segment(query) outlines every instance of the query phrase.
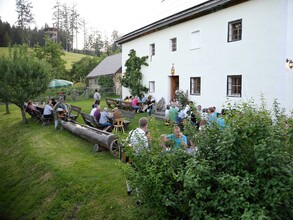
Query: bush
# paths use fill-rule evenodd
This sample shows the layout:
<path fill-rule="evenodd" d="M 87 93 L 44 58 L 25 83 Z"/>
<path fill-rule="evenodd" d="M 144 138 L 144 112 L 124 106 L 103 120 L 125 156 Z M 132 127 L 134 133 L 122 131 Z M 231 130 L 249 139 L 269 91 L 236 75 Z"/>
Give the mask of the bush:
<path fill-rule="evenodd" d="M 268 111 L 262 106 L 260 107 L 245 103 L 238 106 L 229 107 L 229 113 L 225 117 L 226 125 L 223 129 L 212 123 L 202 131 L 194 131 L 188 134 L 197 146 L 197 152 L 191 155 L 182 150 L 174 151 L 170 153 L 161 153 L 159 145 L 153 146 L 152 152 L 146 152 L 138 157 L 133 156 L 134 168 L 130 168 L 129 177 L 134 187 L 139 188 L 139 195 L 146 206 L 154 209 L 159 219 L 253 219 L 293 219 L 293 175 L 292 171 L 293 125 L 292 118 L 286 118 L 279 110 L 276 103 L 273 112 Z"/>

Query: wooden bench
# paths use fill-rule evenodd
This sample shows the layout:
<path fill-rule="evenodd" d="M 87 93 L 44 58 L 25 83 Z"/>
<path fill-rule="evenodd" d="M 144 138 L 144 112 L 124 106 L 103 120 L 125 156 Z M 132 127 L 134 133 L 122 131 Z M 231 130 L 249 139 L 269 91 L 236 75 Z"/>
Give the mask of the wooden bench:
<path fill-rule="evenodd" d="M 123 110 L 119 110 L 121 113 L 123 118 L 125 118 L 124 123 L 125 127 L 127 127 L 130 123 L 132 119 L 133 121 L 135 114 L 135 112 Z"/>
<path fill-rule="evenodd" d="M 83 112 L 80 113 L 85 123 L 86 124 L 92 127 L 97 128 L 102 130 L 103 129 L 102 127 L 97 121 L 95 117 L 90 115 Z"/>
<path fill-rule="evenodd" d="M 129 111 L 123 110 L 119 110 L 121 113 L 123 118 L 124 117 L 125 117 L 132 120 L 133 118 L 134 120 L 135 112 L 136 111 Z"/>
<path fill-rule="evenodd" d="M 118 99 L 106 98 L 105 98 L 106 103 L 108 107 L 109 108 L 118 107 L 122 106 L 120 104 L 120 102 Z"/>
<path fill-rule="evenodd" d="M 68 113 L 68 115 L 71 120 L 76 121 L 78 117 L 81 112 L 81 107 L 76 106 L 72 105 L 70 105 L 69 115 Z"/>
<path fill-rule="evenodd" d="M 105 98 L 106 103 L 108 107 L 108 108 L 112 108 L 116 106 L 115 105 L 116 101 L 114 99 L 110 98 Z"/>
<path fill-rule="evenodd" d="M 152 113 L 152 117 L 153 115 L 156 119 L 167 120 L 169 119 L 165 117 L 165 112 L 159 111 L 154 111 L 156 112 Z"/>
<path fill-rule="evenodd" d="M 34 110 L 34 114 L 36 115 L 37 120 L 41 123 L 42 123 L 43 126 L 46 125 L 50 124 L 54 119 L 52 118 L 54 117 L 50 118 L 44 118 L 44 117 L 42 112 L 38 110 Z"/>
<path fill-rule="evenodd" d="M 119 107 L 123 110 L 125 110 L 130 111 L 135 109 L 132 109 L 132 103 L 131 102 L 121 101 L 120 104 L 121 106 Z"/>

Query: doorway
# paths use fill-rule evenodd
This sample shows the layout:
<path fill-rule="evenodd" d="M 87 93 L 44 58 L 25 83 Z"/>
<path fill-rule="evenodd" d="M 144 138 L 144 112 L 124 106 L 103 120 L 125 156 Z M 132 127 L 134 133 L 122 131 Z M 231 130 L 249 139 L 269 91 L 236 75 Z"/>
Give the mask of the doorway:
<path fill-rule="evenodd" d="M 169 77 L 170 81 L 170 100 L 174 98 L 175 98 L 175 91 L 178 90 L 179 90 L 179 76 L 171 76 Z"/>

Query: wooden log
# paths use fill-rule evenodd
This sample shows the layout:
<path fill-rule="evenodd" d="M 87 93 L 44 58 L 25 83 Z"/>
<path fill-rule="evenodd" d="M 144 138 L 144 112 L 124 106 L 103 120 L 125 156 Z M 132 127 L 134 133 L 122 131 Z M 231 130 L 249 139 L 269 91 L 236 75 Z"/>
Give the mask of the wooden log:
<path fill-rule="evenodd" d="M 93 142 L 99 145 L 100 146 L 110 150 L 112 145 L 116 142 L 117 142 L 117 136 L 114 134 L 91 127 L 86 125 L 82 125 L 68 121 L 61 121 L 63 128 L 64 128 L 72 133 L 85 139 Z"/>

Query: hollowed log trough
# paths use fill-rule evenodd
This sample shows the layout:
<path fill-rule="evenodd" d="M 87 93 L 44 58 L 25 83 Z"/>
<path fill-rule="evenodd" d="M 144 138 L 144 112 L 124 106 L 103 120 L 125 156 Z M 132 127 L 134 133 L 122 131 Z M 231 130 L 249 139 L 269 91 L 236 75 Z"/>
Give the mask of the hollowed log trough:
<path fill-rule="evenodd" d="M 94 147 L 93 148 L 94 151 L 100 151 L 109 150 L 114 157 L 119 158 L 119 147 L 117 135 L 101 130 L 91 127 L 87 125 L 82 125 L 75 122 L 69 121 L 61 121 L 63 128 L 64 128 L 72 133 L 85 139 L 95 143 Z"/>

